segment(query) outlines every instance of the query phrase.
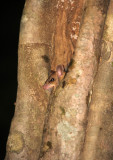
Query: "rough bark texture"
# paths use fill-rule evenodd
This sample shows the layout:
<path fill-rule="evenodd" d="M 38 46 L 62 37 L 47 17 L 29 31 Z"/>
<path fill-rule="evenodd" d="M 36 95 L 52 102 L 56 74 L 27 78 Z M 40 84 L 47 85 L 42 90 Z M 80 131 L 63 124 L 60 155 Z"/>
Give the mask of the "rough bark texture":
<path fill-rule="evenodd" d="M 83 155 L 81 160 L 113 160 L 113 36 L 112 38 L 113 30 L 113 1 L 111 0 L 110 3 L 107 15 L 107 17 L 104 29 L 104 33 L 102 41 L 101 57 L 98 72 L 96 76 L 95 81 L 93 88 L 92 98 L 90 106 L 88 121 L 88 125 L 86 134 L 86 138 L 84 148 Z"/>
<path fill-rule="evenodd" d="M 81 28 L 79 37 L 76 45 L 75 56 L 73 57 L 72 64 L 69 69 L 69 71 L 65 79 L 53 96 L 51 96 L 49 105 L 48 106 L 48 110 L 45 121 L 43 140 L 40 157 L 39 159 L 44 160 L 71 160 L 75 160 L 81 159 L 81 154 L 84 143 L 85 136 L 85 132 L 87 120 L 86 118 L 88 109 L 88 97 L 90 97 L 90 93 L 92 86 L 93 80 L 97 70 L 98 62 L 100 54 L 100 42 L 103 30 L 103 25 L 104 25 L 106 10 L 107 12 L 108 1 L 102 1 L 89 0 L 87 4 L 85 11 L 83 22 Z"/>
<path fill-rule="evenodd" d="M 99 76 L 96 77 L 96 81 L 104 80 L 102 76 L 106 73 L 104 83 L 100 82 L 98 86 L 95 81 L 94 85 L 99 94 L 94 93 L 93 97 L 96 104 L 100 104 L 96 120 L 96 107 L 91 107 L 89 115 L 89 120 L 92 118 L 95 123 L 99 123 L 99 128 L 91 128 L 94 132 L 89 133 L 90 127 L 90 122 L 89 122 L 87 131 L 88 135 L 85 141 L 85 132 L 86 128 L 89 103 L 91 99 L 92 87 L 93 81 L 96 74 L 100 55 L 100 45 L 108 4 L 108 0 L 75 0 L 77 1 L 71 0 L 26 0 L 25 6 L 21 23 L 18 58 L 18 88 L 15 112 L 14 118 L 13 118 L 7 144 L 7 152 L 5 160 L 38 160 L 36 159 L 45 160 L 80 160 L 82 151 L 83 151 L 82 158 L 84 160 L 88 158 L 92 160 L 91 156 L 95 153 L 92 145 L 91 154 L 89 154 L 90 144 L 87 144 L 93 133 L 100 133 L 102 137 L 100 138 L 98 143 L 96 143 L 100 151 L 105 145 L 104 154 L 108 151 L 111 153 L 112 144 L 108 147 L 109 138 L 105 141 L 106 136 L 112 132 L 112 123 L 108 124 L 109 120 L 107 113 L 111 115 L 110 110 L 112 111 L 112 100 L 107 101 L 108 95 L 111 97 L 112 91 L 111 87 L 113 79 L 111 75 L 113 67 L 112 66 L 112 53 L 109 60 L 105 60 L 108 55 L 104 56 L 100 64 Z M 76 49 L 68 72 L 64 80 L 56 91 L 50 94 L 42 89 L 42 85 L 43 85 L 48 76 L 48 72 L 50 69 L 50 63 L 54 67 L 57 58 L 62 62 L 63 58 L 55 57 L 53 63 L 52 60 L 56 52 L 64 51 L 64 49 L 70 53 L 69 47 L 71 48 L 70 40 Z M 112 40 L 108 40 L 109 35 L 106 31 L 103 41 L 103 49 L 109 54 L 108 50 L 112 48 Z M 106 105 L 102 107 L 104 108 L 103 113 L 106 117 L 107 121 L 101 116 L 101 106 L 105 103 Z M 62 21 L 62 16 L 65 25 L 63 29 L 59 30 L 61 26 L 60 17 Z M 105 123 L 106 121 L 106 127 L 110 132 L 101 132 Z M 84 12 L 79 38 L 77 39 L 80 27 L 81 17 Z M 103 100 L 100 101 L 100 92 L 98 92 L 98 88 L 99 86 L 103 96 Z M 97 155 L 96 159 L 100 158 L 101 150 Z M 109 85 L 107 88 L 105 85 L 106 81 Z M 92 144 L 94 145 L 96 141 L 92 141 Z M 102 67 L 104 71 L 100 71 Z M 101 122 L 99 118 L 103 118 Z M 64 29 L 66 33 L 66 38 L 65 36 Z M 107 48 L 108 44 L 111 46 Z M 93 111 L 95 111 L 93 116 Z"/>
<path fill-rule="evenodd" d="M 55 1 L 54 2 L 50 0 L 49 1 L 39 0 L 27 0 L 25 5 L 21 22 L 20 33 L 19 45 L 18 58 L 18 88 L 16 104 L 15 113 L 12 122 L 8 139 L 7 145 L 7 149 L 6 160 L 37 160 L 40 150 L 40 146 L 42 138 L 44 120 L 46 108 L 47 106 L 48 96 L 43 89 L 42 86 L 45 80 L 44 77 L 48 78 L 47 75 L 48 63 L 45 63 L 48 61 L 46 53 L 49 53 L 51 49 L 52 33 L 54 28 L 54 24 L 55 18 L 53 18 L 55 13 L 55 9 L 53 8 Z"/>

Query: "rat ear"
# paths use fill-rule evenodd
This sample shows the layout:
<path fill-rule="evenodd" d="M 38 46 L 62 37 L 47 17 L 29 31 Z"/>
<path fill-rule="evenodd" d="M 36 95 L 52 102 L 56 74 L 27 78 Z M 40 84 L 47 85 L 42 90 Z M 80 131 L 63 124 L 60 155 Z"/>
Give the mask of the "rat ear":
<path fill-rule="evenodd" d="M 64 71 L 64 66 L 62 65 L 58 65 L 56 69 L 58 77 L 61 77 Z"/>

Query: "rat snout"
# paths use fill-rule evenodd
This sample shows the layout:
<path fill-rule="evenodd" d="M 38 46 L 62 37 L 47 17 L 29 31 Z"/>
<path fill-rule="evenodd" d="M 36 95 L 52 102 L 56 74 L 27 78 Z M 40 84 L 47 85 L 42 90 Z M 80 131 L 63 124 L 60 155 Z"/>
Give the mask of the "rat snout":
<path fill-rule="evenodd" d="M 43 87 L 43 89 L 47 90 L 51 90 L 54 86 L 48 84 L 44 84 Z"/>

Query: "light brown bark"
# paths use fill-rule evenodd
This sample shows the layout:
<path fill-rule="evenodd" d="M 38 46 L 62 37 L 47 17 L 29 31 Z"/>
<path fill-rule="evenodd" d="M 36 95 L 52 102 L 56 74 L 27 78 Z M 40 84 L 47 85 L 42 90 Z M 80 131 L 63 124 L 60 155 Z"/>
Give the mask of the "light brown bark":
<path fill-rule="evenodd" d="M 88 109 L 92 91 L 93 82 L 97 71 L 100 54 L 100 47 L 103 30 L 108 4 L 108 0 L 90 0 L 86 1 L 78 0 L 74 1 L 68 0 L 59 0 L 61 1 L 53 0 L 26 0 L 26 1 L 21 22 L 19 43 L 18 60 L 18 88 L 15 112 L 11 125 L 10 132 L 7 144 L 7 152 L 5 160 L 38 160 L 36 159 L 45 160 L 80 160 L 82 155 L 83 160 L 84 160 L 92 156 L 87 153 L 90 149 L 89 137 L 86 136 L 86 141 L 85 138 L 85 134 L 90 135 L 89 128 L 90 130 L 90 120 L 97 115 L 90 110 L 89 115 L 89 120 L 87 132 L 86 131 Z M 48 72 L 52 63 L 52 56 L 53 58 L 55 53 L 54 51 L 60 52 L 62 49 L 66 48 L 65 43 L 67 43 L 70 47 L 70 39 L 74 47 L 76 46 L 75 53 L 72 59 L 72 63 L 69 68 L 69 71 L 63 81 L 54 93 L 49 93 L 43 90 L 42 86 L 47 78 L 48 76 Z M 60 24 L 58 13 L 62 14 L 62 8 L 65 4 L 70 7 L 65 11 L 66 15 L 63 20 L 68 24 L 62 31 L 66 31 L 67 37 L 60 35 L 64 38 L 59 39 L 60 33 L 59 29 Z M 99 71 L 99 79 L 103 78 L 104 73 L 108 76 L 102 84 L 103 87 L 107 81 L 110 86 L 113 78 L 108 75 L 112 72 L 112 68 L 108 66 L 103 69 L 107 70 L 109 68 L 109 73 Z M 101 145 L 100 149 L 105 144 L 101 138 L 97 146 Z M 77 22 L 82 22 L 82 26 L 74 24 L 74 19 Z M 108 60 L 107 65 L 112 65 L 112 58 Z M 111 111 L 105 107 L 105 116 L 108 118 L 106 113 Z M 101 126 L 99 129 L 102 130 L 105 121 L 102 121 Z M 95 103 L 100 102 L 100 99 L 95 99 Z M 109 89 L 112 93 L 109 86 L 108 89 L 105 93 L 107 94 Z M 75 8 L 71 11 L 74 2 Z M 79 36 L 78 41 L 74 38 Z M 98 158 L 101 152 L 97 153 Z M 111 127 L 111 125 L 106 125 L 107 127 Z M 92 96 L 95 97 L 94 91 Z M 81 7 L 80 11 L 77 7 Z M 82 21 L 78 17 L 82 17 Z M 76 26 L 76 30 L 72 29 Z M 80 34 L 78 32 L 81 27 Z M 100 116 L 100 108 L 98 116 Z M 93 140 L 92 144 L 96 144 Z M 58 47 L 55 50 L 54 46 Z M 64 60 L 61 57 L 60 61 Z M 104 44 L 109 43 L 105 41 Z M 96 89 L 98 92 L 98 85 Z M 96 80 L 99 81 L 97 76 Z M 89 150 L 86 148 L 89 147 Z M 109 150 L 109 148 L 105 147 Z M 93 97 L 92 102 L 93 104 Z"/>
<path fill-rule="evenodd" d="M 102 42 L 101 55 L 100 62 L 98 70 L 93 87 L 93 90 L 91 102 L 89 112 L 88 121 L 88 125 L 87 129 L 85 142 L 84 147 L 83 155 L 81 160 L 112 160 L 113 158 L 113 36 L 112 38 L 113 30 L 113 1 L 110 1 L 110 3 L 105 24 L 103 37 Z"/>
<path fill-rule="evenodd" d="M 98 63 L 100 52 L 101 37 L 103 32 L 103 28 L 105 20 L 105 16 L 107 9 L 108 4 L 107 1 L 100 1 L 103 3 L 99 3 L 99 1 L 92 0 L 87 2 L 87 5 L 85 11 L 84 17 L 81 28 L 79 37 L 76 45 L 75 54 L 73 57 L 73 65 L 69 68 L 69 72 L 68 72 L 64 81 L 50 100 L 48 108 L 47 118 L 46 118 L 42 145 L 40 157 L 41 160 L 69 160 L 77 160 L 81 159 L 81 155 L 84 144 L 85 136 L 85 131 L 87 122 L 88 106 L 88 98 L 90 95 L 94 78 L 97 71 Z"/>
<path fill-rule="evenodd" d="M 21 22 L 20 31 L 19 45 L 18 56 L 18 88 L 16 104 L 14 117 L 11 124 L 10 133 L 8 138 L 6 160 L 37 160 L 40 151 L 40 147 L 42 139 L 43 128 L 46 109 L 47 108 L 48 96 L 43 89 L 42 86 L 45 80 L 44 77 L 47 78 L 47 68 L 49 68 L 47 61 L 47 54 L 45 57 L 45 54 L 50 52 L 51 48 L 52 31 L 54 28 L 54 18 L 55 11 L 53 8 L 55 2 L 49 1 L 26 0 Z"/>

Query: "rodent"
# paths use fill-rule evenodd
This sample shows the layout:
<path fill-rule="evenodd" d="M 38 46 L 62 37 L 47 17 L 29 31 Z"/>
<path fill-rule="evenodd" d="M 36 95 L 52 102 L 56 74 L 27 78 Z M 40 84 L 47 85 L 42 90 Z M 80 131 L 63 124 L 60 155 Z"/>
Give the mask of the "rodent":
<path fill-rule="evenodd" d="M 65 69 L 63 65 L 59 65 L 56 67 L 56 71 L 51 71 L 49 78 L 48 78 L 43 86 L 44 89 L 47 90 L 51 91 L 52 89 L 55 90 L 57 86 L 58 86 L 60 82 L 64 77 L 66 72 L 65 73 Z"/>
<path fill-rule="evenodd" d="M 54 53 L 52 57 L 50 62 L 51 66 L 51 70 L 49 78 L 48 78 L 43 86 L 43 88 L 47 90 L 56 89 L 60 82 L 64 77 L 66 74 L 67 70 L 75 52 L 76 42 L 79 34 L 80 26 L 80 25 L 82 21 L 83 10 L 84 6 L 84 2 L 83 0 L 73 1 L 60 1 L 62 0 L 58 1 L 56 19 L 56 28 L 54 33 L 53 40 L 54 40 L 52 44 L 53 48 L 52 53 Z M 72 78 L 69 83 L 71 82 L 71 84 L 77 82 L 75 81 L 77 80 Z M 77 7 L 78 6 L 80 7 Z"/>
<path fill-rule="evenodd" d="M 66 73 L 68 66 L 73 56 L 74 52 L 74 48 L 70 37 L 68 36 L 67 32 L 67 22 L 68 24 L 66 12 L 67 11 L 63 10 L 58 14 L 56 26 L 56 30 L 54 40 L 54 48 L 53 52 L 54 54 L 51 63 L 51 70 L 49 78 L 48 78 L 43 86 L 44 89 L 49 90 L 54 89 L 54 91 L 59 84 L 59 83 L 64 77 Z"/>

